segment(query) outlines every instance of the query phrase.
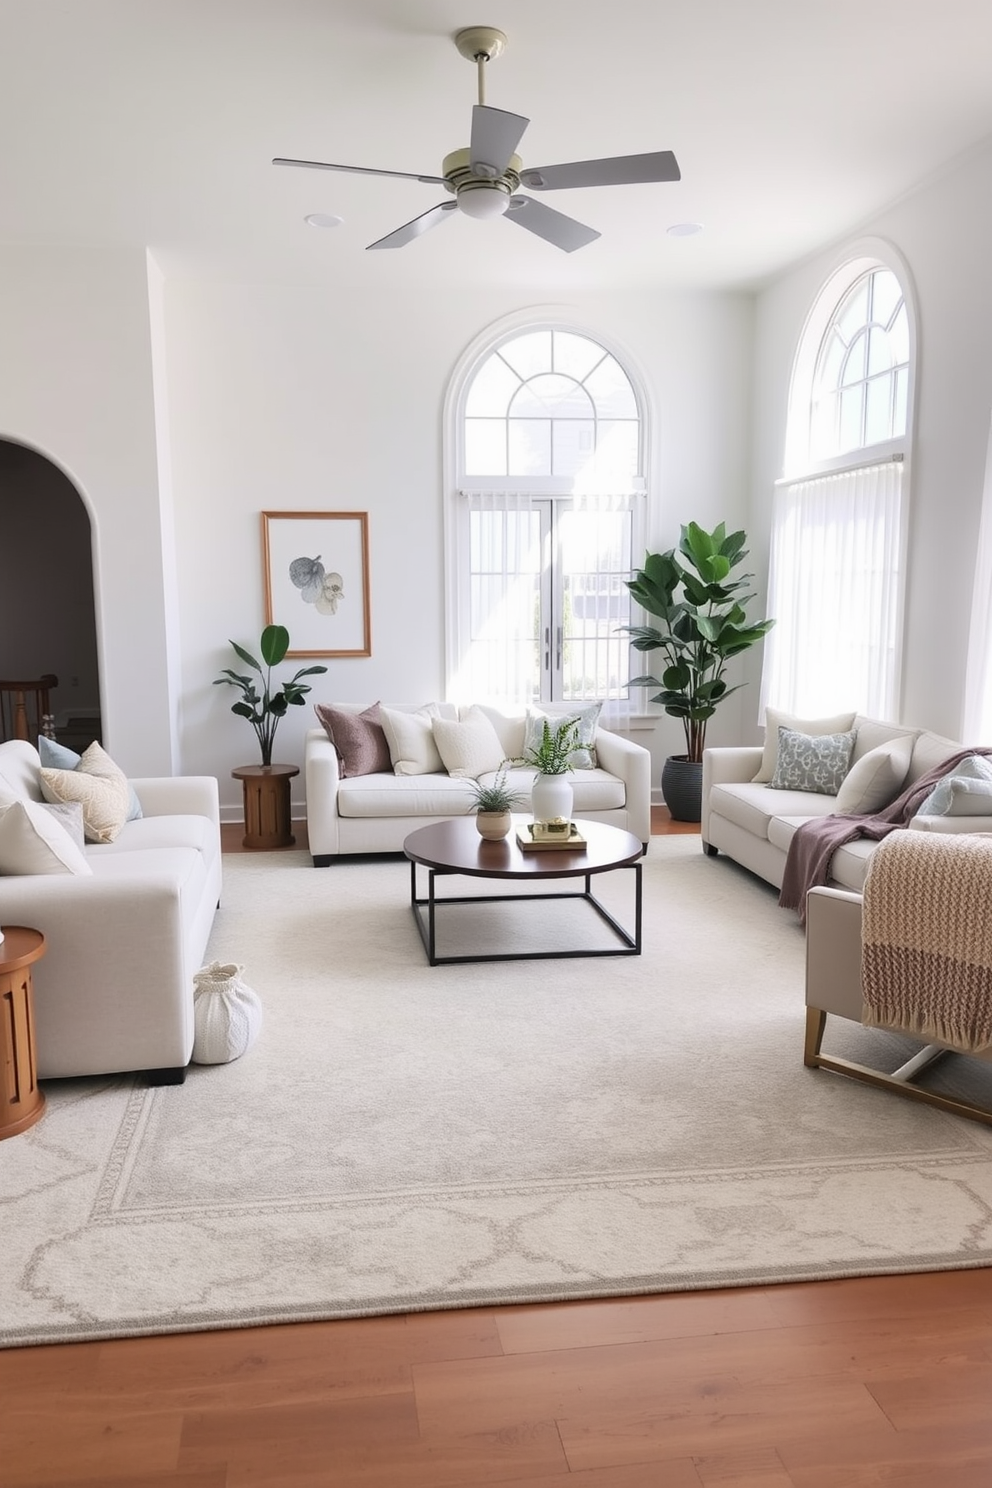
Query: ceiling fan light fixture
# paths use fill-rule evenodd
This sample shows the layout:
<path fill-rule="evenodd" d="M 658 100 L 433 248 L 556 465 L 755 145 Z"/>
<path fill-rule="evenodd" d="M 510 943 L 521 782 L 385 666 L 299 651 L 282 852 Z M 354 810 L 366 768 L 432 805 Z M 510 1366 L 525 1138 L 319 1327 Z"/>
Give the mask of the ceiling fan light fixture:
<path fill-rule="evenodd" d="M 480 181 L 462 186 L 457 193 L 457 204 L 460 211 L 466 216 L 479 220 L 491 219 L 506 213 L 510 204 L 510 193 L 502 182 L 493 181 L 489 182 Z"/>

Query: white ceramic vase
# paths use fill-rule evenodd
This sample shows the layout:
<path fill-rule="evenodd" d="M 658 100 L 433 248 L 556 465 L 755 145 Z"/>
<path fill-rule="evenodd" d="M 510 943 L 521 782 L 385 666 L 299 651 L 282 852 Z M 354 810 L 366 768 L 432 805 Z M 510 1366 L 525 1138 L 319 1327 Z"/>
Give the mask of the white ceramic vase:
<path fill-rule="evenodd" d="M 572 820 L 573 800 L 573 790 L 568 774 L 548 775 L 539 773 L 534 780 L 531 793 L 531 804 L 533 819 L 538 822 L 547 822 L 559 819 L 568 822 Z"/>

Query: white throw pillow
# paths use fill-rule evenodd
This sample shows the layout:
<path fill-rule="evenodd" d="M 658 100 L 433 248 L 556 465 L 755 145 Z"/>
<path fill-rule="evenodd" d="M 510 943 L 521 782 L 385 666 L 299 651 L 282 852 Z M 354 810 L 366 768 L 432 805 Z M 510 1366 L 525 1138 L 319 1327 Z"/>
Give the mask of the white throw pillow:
<path fill-rule="evenodd" d="M 451 777 L 477 779 L 481 775 L 497 770 L 504 759 L 504 753 L 500 740 L 492 723 L 478 707 L 471 707 L 461 721 L 434 718 L 432 724 L 433 739 L 445 768 Z"/>
<path fill-rule="evenodd" d="M 65 828 L 42 804 L 29 801 L 17 801 L 0 812 L 0 875 L 74 874 L 79 875 L 92 875 L 92 868 Z"/>
<path fill-rule="evenodd" d="M 380 705 L 381 721 L 389 749 L 395 775 L 417 775 L 442 772 L 443 764 L 434 741 L 432 726 L 434 719 L 440 716 L 436 703 L 430 703 L 415 711 L 405 711 Z"/>
<path fill-rule="evenodd" d="M 764 749 L 760 768 L 753 778 L 753 782 L 770 783 L 774 775 L 777 762 L 780 727 L 814 737 L 847 732 L 854 728 L 855 711 L 819 719 L 803 719 L 768 706 L 766 710 Z"/>
<path fill-rule="evenodd" d="M 79 801 L 82 805 L 86 840 L 95 843 L 109 843 L 115 840 L 128 817 L 130 789 L 126 776 L 95 741 L 85 751 L 78 765 L 73 770 L 42 768 L 40 772 L 41 791 L 46 801 L 53 802 Z"/>
<path fill-rule="evenodd" d="M 603 702 L 596 702 L 558 714 L 548 714 L 533 708 L 528 708 L 526 712 L 523 752 L 524 756 L 539 748 L 542 740 L 544 722 L 548 723 L 553 735 L 564 722 L 578 723 L 578 730 L 576 742 L 582 747 L 570 756 L 569 766 L 571 770 L 596 768 L 597 760 L 594 742 Z"/>
<path fill-rule="evenodd" d="M 972 755 L 962 760 L 953 768 L 953 772 L 940 780 L 920 807 L 917 814 L 923 816 L 992 815 L 992 762 L 984 756 Z"/>
<path fill-rule="evenodd" d="M 852 766 L 837 793 L 835 809 L 837 814 L 872 814 L 883 809 L 895 799 L 903 785 L 910 765 L 914 736 L 908 735 L 902 739 L 878 746 L 867 753 Z"/>

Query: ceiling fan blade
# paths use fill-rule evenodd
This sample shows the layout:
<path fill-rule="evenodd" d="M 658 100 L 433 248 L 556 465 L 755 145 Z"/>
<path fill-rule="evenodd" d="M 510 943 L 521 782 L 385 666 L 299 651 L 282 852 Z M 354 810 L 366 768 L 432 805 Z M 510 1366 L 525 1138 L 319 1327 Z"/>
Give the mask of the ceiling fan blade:
<path fill-rule="evenodd" d="M 445 215 L 457 210 L 457 202 L 447 201 L 438 204 L 383 238 L 367 245 L 367 249 L 388 249 L 401 247 L 412 241 L 442 221 Z"/>
<path fill-rule="evenodd" d="M 522 196 L 513 196 L 506 217 L 565 252 L 572 252 L 601 237 L 599 232 L 534 199 Z"/>
<path fill-rule="evenodd" d="M 664 182 L 674 182 L 681 179 L 681 173 L 674 154 L 670 151 L 657 152 L 569 163 L 522 170 L 520 174 L 521 183 L 529 189 L 541 191 L 583 187 Z"/>
<path fill-rule="evenodd" d="M 434 175 L 419 175 L 413 173 L 312 161 L 277 157 L 271 161 L 275 165 L 300 167 L 379 176 L 394 177 L 415 180 L 425 183 L 445 185 L 445 178 Z"/>
<path fill-rule="evenodd" d="M 483 105 L 475 105 L 473 109 L 470 151 L 470 162 L 473 175 L 494 179 L 503 175 L 530 121 L 524 117 Z"/>

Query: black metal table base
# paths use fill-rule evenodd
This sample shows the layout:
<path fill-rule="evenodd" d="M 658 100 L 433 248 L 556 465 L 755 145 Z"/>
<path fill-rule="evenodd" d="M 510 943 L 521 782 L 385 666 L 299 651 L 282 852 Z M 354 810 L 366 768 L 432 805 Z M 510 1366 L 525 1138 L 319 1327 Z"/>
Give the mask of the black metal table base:
<path fill-rule="evenodd" d="M 457 876 L 453 870 L 428 868 L 428 891 L 426 897 L 418 897 L 417 863 L 411 860 L 411 908 L 430 965 L 521 960 L 558 959 L 640 955 L 642 943 L 642 863 L 620 864 L 603 871 L 611 872 L 633 871 L 635 877 L 633 934 L 619 922 L 594 895 L 591 887 L 592 873 L 584 875 L 584 890 L 521 894 L 456 896 L 437 898 L 435 891 L 435 878 Z M 584 899 L 611 929 L 620 944 L 598 949 L 504 952 L 485 954 L 437 955 L 437 911 L 439 906 L 532 901 L 537 900 Z"/>

